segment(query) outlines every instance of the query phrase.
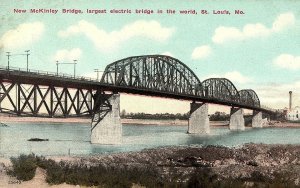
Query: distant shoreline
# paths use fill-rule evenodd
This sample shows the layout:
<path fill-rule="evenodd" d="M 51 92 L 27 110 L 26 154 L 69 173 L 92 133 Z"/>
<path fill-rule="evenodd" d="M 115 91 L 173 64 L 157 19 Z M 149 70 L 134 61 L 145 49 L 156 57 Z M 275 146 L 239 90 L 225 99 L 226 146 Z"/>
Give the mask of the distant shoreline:
<path fill-rule="evenodd" d="M 12 123 L 10 122 L 19 123 L 25 122 L 28 123 L 69 123 L 90 124 L 91 120 L 90 118 L 80 118 L 76 117 L 64 118 L 52 118 L 30 117 L 18 117 L 0 116 L 0 123 Z M 149 125 L 159 125 L 164 126 L 168 125 L 181 126 L 188 126 L 188 120 L 177 120 L 179 119 L 174 120 L 170 119 L 166 120 L 146 119 L 121 119 L 121 123 L 125 125 L 128 124 Z M 300 128 L 300 123 L 290 122 L 271 121 L 268 126 L 267 125 L 263 127 L 286 128 Z M 210 125 L 216 127 L 223 127 L 229 125 L 229 121 L 210 121 Z"/>
<path fill-rule="evenodd" d="M 74 117 L 68 118 L 51 118 L 33 117 L 14 117 L 4 116 L 0 116 L 0 122 L 3 123 L 13 122 L 17 123 L 26 122 L 31 123 L 29 122 L 42 123 L 90 123 L 91 120 L 88 118 L 72 118 Z"/>
<path fill-rule="evenodd" d="M 75 123 L 90 124 L 91 120 L 92 119 L 86 118 L 79 118 L 75 117 L 65 118 L 51 118 L 31 117 L 16 117 L 0 116 L 0 122 L 3 123 L 10 123 L 8 122 L 20 123 L 24 122 L 29 123 L 33 122 L 36 123 Z M 150 125 L 167 125 L 184 126 L 188 126 L 188 120 L 169 120 L 171 119 L 165 120 L 144 119 L 121 119 L 121 123 L 124 124 L 129 124 Z M 223 126 L 230 123 L 227 121 L 211 121 L 210 124 L 216 126 Z"/>

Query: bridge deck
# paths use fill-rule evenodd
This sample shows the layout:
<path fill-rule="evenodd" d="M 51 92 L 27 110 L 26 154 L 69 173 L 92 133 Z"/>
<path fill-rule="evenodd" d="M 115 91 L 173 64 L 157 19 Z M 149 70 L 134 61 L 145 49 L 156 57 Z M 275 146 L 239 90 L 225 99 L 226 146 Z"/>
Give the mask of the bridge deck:
<path fill-rule="evenodd" d="M 183 100 L 196 101 L 208 103 L 224 105 L 243 108 L 253 110 L 262 111 L 268 113 L 272 113 L 272 111 L 268 109 L 260 107 L 257 107 L 241 104 L 234 102 L 222 101 L 214 98 L 214 99 L 198 96 L 173 93 L 168 92 L 151 90 L 143 88 L 132 88 L 124 86 L 119 86 L 107 84 L 102 83 L 94 79 L 89 78 L 85 77 L 74 77 L 70 75 L 65 75 L 59 74 L 43 71 L 39 71 L 16 69 L 9 69 L 0 67 L 0 79 L 6 82 L 13 82 L 25 84 L 51 86 L 58 87 L 77 88 L 91 90 L 99 90 L 115 92 L 120 92 L 150 96 L 162 97 Z"/>

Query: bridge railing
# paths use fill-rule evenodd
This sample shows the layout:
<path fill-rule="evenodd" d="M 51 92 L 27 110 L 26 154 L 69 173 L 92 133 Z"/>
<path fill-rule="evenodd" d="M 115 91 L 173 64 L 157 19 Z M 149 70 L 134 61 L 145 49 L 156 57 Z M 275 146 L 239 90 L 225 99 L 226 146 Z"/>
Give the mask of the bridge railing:
<path fill-rule="evenodd" d="M 40 70 L 28 69 L 28 70 L 24 68 L 12 67 L 10 66 L 9 68 L 4 66 L 0 66 L 0 71 L 5 71 L 14 72 L 14 73 L 18 72 L 22 74 L 34 74 L 50 76 L 55 77 L 61 78 L 65 78 L 75 80 L 82 80 L 86 81 L 99 82 L 98 80 L 90 77 L 80 76 L 76 76 L 68 74 L 63 73 L 59 73 L 47 71 Z"/>

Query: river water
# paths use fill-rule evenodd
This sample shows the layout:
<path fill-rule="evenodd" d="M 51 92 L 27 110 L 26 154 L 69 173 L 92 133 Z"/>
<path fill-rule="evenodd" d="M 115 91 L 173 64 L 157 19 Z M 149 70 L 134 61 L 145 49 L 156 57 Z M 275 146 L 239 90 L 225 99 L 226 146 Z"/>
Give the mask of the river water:
<path fill-rule="evenodd" d="M 33 153 L 46 156 L 51 155 L 88 155 L 100 153 L 109 153 L 141 150 L 147 148 L 151 148 L 167 146 L 206 145 L 220 145 L 232 147 L 241 145 L 245 143 L 288 144 L 300 144 L 300 128 L 248 128 L 244 131 L 234 132 L 229 130 L 228 127 L 212 127 L 210 135 L 206 136 L 186 134 L 187 126 L 182 126 L 166 125 L 162 126 L 154 125 L 123 125 L 123 142 L 119 145 L 100 145 L 90 144 L 90 126 L 82 124 L 66 123 L 8 123 L 9 127 L 0 127 L 0 156 L 5 157 L 16 156 L 22 154 L 26 154 Z M 49 139 L 49 141 L 41 142 L 34 142 L 26 141 L 31 138 L 38 138 Z"/>

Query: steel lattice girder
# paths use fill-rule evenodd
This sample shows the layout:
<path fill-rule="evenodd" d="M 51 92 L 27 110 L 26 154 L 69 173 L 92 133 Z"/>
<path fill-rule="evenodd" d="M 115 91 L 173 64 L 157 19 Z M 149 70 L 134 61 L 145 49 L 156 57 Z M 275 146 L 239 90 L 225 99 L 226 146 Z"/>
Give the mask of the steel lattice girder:
<path fill-rule="evenodd" d="M 231 102 L 237 102 L 237 104 L 240 100 L 239 99 L 240 97 L 238 91 L 231 81 L 225 78 L 209 78 L 211 79 L 204 80 L 202 83 L 204 91 L 205 97 L 213 99 L 216 99 Z"/>
<path fill-rule="evenodd" d="M 252 90 L 242 91 L 238 92 L 233 84 L 228 79 L 214 78 L 205 80 L 202 84 L 193 71 L 180 61 L 172 57 L 161 55 L 147 55 L 143 56 L 135 56 L 122 59 L 108 65 L 105 70 L 100 82 L 94 80 L 56 76 L 48 73 L 44 74 L 15 70 L 0 69 L 0 109 L 2 111 L 10 111 L 14 113 L 25 113 L 25 111 L 33 114 L 35 113 L 39 115 L 40 109 L 45 107 L 49 116 L 59 114 L 67 115 L 73 112 L 75 108 L 76 114 L 82 114 L 82 108 L 89 103 L 87 95 L 83 94 L 87 91 L 92 95 L 92 91 L 103 90 L 103 91 L 120 92 L 179 99 L 198 101 L 240 107 L 249 109 L 270 111 L 260 107 L 260 102 L 256 93 Z M 21 96 L 18 103 L 13 99 L 15 98 L 11 93 L 18 87 L 19 87 L 18 96 Z M 83 101 L 78 102 L 78 96 L 73 96 L 70 91 L 73 87 L 76 91 L 76 95 L 80 95 Z M 10 104 L 9 109 L 5 109 L 1 104 L 4 99 Z M 49 95 L 56 101 L 50 102 L 46 99 Z M 32 88 L 25 88 L 22 84 L 33 85 Z M 40 101 L 33 101 L 34 96 L 41 98 Z M 49 88 L 42 90 L 41 85 Z M 90 107 L 87 111 L 91 113 L 92 109 Z M 21 87 L 17 86 L 21 82 Z M 80 103 L 81 105 L 75 104 Z"/>
<path fill-rule="evenodd" d="M 251 89 L 243 89 L 245 90 L 241 90 L 239 91 L 240 97 L 240 102 L 244 104 L 250 105 L 251 106 L 260 107 L 260 101 L 255 91 Z"/>
<path fill-rule="evenodd" d="M 191 69 L 178 60 L 174 58 L 168 56 L 158 55 L 153 55 L 149 56 L 138 56 L 126 58 L 115 62 L 107 66 L 101 79 L 101 83 L 109 84 L 119 86 L 127 86 L 152 90 L 160 91 L 169 92 L 177 94 L 185 94 L 192 95 L 203 96 L 202 86 L 200 81 Z"/>
<path fill-rule="evenodd" d="M 201 83 L 200 81 L 193 71 L 180 61 L 172 57 L 161 55 L 149 55 L 145 56 L 135 56 L 122 59 L 108 65 L 105 70 L 100 83 L 118 86 L 122 86 L 153 91 L 170 92 L 168 93 L 205 97 L 206 99 L 210 99 L 218 101 L 223 101 L 235 104 L 243 104 L 260 107 L 259 99 L 254 91 L 249 90 L 241 100 L 241 94 L 230 80 L 223 78 L 211 78 L 206 80 Z M 249 99 L 245 100 L 248 96 Z"/>
<path fill-rule="evenodd" d="M 6 81 L 1 80 L 0 85 L 0 92 L 1 90 L 0 99 L 0 108 L 1 112 L 14 114 L 18 115 L 33 116 L 52 117 L 57 116 L 75 116 L 92 115 L 92 91 L 79 88 L 76 89 L 72 88 L 64 88 L 51 86 L 47 86 L 24 84 L 18 83 L 11 81 L 6 80 Z"/>

